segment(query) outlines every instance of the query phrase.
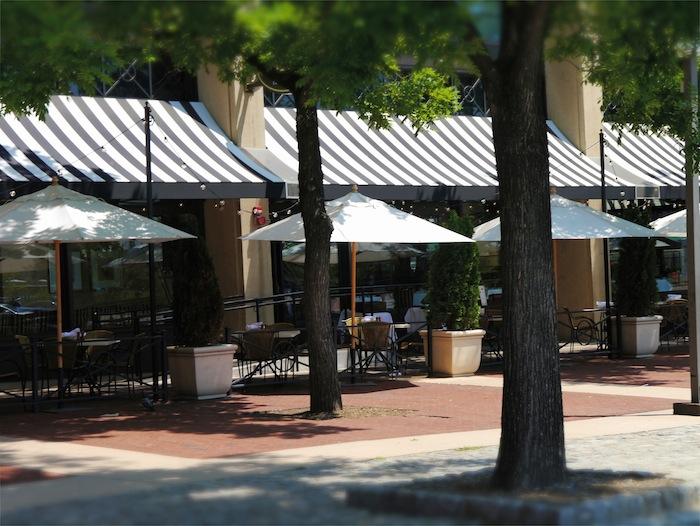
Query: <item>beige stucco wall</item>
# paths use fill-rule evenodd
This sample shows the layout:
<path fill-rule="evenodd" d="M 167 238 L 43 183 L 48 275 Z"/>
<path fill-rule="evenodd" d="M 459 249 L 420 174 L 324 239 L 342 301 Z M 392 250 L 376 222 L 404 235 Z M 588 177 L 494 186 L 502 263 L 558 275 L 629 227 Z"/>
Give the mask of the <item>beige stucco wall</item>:
<path fill-rule="evenodd" d="M 223 297 L 239 296 L 244 294 L 240 241 L 239 201 L 235 199 L 229 199 L 221 206 L 219 200 L 207 200 L 204 204 L 205 233 L 208 249 L 212 258 Z M 224 327 L 237 330 L 244 327 L 244 318 L 241 312 L 230 311 L 224 314 Z"/>
<path fill-rule="evenodd" d="M 246 298 L 253 298 L 273 295 L 271 251 L 270 242 L 258 241 L 242 241 L 241 247 L 243 286 Z M 241 211 L 240 215 L 241 235 L 245 235 L 258 227 L 252 214 L 253 207 L 260 206 L 265 214 L 269 214 L 269 203 L 267 199 L 260 199 L 250 198 L 240 200 Z M 261 321 L 271 323 L 275 320 L 272 307 L 267 307 L 261 310 Z M 247 313 L 247 322 L 256 321 L 255 312 L 251 308 Z"/>
<path fill-rule="evenodd" d="M 210 250 L 216 253 L 215 263 L 222 290 L 233 291 L 230 295 L 241 294 L 248 298 L 272 295 L 272 271 L 270 242 L 243 242 L 238 238 L 256 228 L 251 212 L 254 206 L 260 206 L 266 213 L 270 211 L 267 199 L 239 199 L 226 202 L 223 210 L 213 209 L 213 203 L 207 203 L 205 219 Z M 265 142 L 263 90 L 259 87 L 248 89 L 237 81 L 227 84 L 220 81 L 215 66 L 201 67 L 197 76 L 199 97 L 226 134 L 240 147 L 264 148 Z M 239 329 L 245 324 L 243 318 L 230 315 L 225 319 Z M 272 309 L 263 309 L 263 321 L 272 322 Z M 245 322 L 255 321 L 255 313 L 252 309 L 246 312 Z"/>
<path fill-rule="evenodd" d="M 226 84 L 219 80 L 217 67 L 209 65 L 200 67 L 197 76 L 199 99 L 204 103 L 216 121 L 230 138 L 239 146 L 251 148 L 265 148 L 264 105 L 262 86 L 249 89 L 237 81 Z"/>
<path fill-rule="evenodd" d="M 599 87 L 585 82 L 580 61 L 567 60 L 560 62 L 548 62 L 545 67 L 548 118 L 553 120 L 562 133 L 580 150 L 591 156 L 599 155 L 598 136 L 603 118 L 600 103 L 602 93 Z M 593 306 L 596 301 L 604 299 L 604 272 L 602 260 L 603 244 L 601 240 L 561 240 L 556 243 L 556 252 L 558 272 L 556 279 L 558 305 L 573 309 Z M 593 200 L 588 204 L 599 210 L 601 206 L 600 200 Z"/>
<path fill-rule="evenodd" d="M 598 135 L 601 127 L 602 115 L 600 108 L 600 102 L 602 95 L 600 87 L 586 82 L 579 61 L 568 60 L 560 62 L 548 62 L 545 66 L 545 74 L 548 115 L 571 142 L 591 156 L 599 154 L 598 143 Z"/>

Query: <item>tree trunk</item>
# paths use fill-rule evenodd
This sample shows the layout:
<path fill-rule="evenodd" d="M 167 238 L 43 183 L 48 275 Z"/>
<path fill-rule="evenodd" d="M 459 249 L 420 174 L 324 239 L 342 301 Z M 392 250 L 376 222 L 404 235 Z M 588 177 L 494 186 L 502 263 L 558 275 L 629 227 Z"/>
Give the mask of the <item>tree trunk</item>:
<path fill-rule="evenodd" d="M 495 152 L 499 179 L 499 194 L 501 206 L 501 251 L 504 292 L 503 303 L 504 384 L 502 414 L 502 432 L 495 474 L 495 484 L 509 489 L 538 488 L 563 480 L 566 475 L 562 401 L 558 350 L 556 334 L 547 135 L 544 102 L 543 46 L 546 8 L 535 3 L 503 3 L 501 51 L 491 73 L 484 78 L 491 103 Z"/>
<path fill-rule="evenodd" d="M 306 242 L 304 273 L 304 294 L 303 307 L 307 333 L 309 357 L 310 409 L 312 413 L 335 413 L 342 409 L 341 391 L 337 373 L 336 349 L 329 309 L 330 285 L 330 240 L 332 226 L 325 209 L 316 106 L 310 105 L 305 91 L 302 87 L 293 92 L 295 98 L 299 168 L 299 199 L 304 226 Z"/>

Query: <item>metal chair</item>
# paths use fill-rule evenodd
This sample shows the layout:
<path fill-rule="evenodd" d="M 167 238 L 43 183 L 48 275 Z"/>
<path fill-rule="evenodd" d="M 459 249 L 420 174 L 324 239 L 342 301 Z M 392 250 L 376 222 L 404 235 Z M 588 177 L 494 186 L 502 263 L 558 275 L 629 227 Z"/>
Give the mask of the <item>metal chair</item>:
<path fill-rule="evenodd" d="M 688 301 L 684 299 L 666 302 L 657 308 L 657 312 L 663 317 L 661 328 L 661 341 L 666 343 L 667 349 L 669 349 L 672 338 L 675 342 L 688 336 Z"/>
<path fill-rule="evenodd" d="M 267 370 L 271 371 L 277 380 L 286 378 L 286 374 L 293 366 L 293 357 L 291 366 L 287 366 L 286 360 L 290 357 L 287 355 L 288 345 L 278 345 L 277 334 L 280 330 L 288 330 L 276 328 L 273 326 L 260 329 L 248 330 L 241 334 L 239 341 L 239 350 L 234 356 L 238 361 L 239 374 L 240 378 L 238 382 L 249 379 L 257 374 L 262 375 Z"/>
<path fill-rule="evenodd" d="M 587 345 L 595 340 L 599 340 L 597 332 L 598 330 L 595 322 L 587 317 L 575 318 L 570 309 L 563 307 L 558 314 L 563 314 L 567 320 L 563 322 L 559 319 L 557 323 L 569 329 L 570 335 L 567 341 L 559 343 L 559 350 L 570 345 L 570 351 L 573 352 L 575 343 L 582 345 Z"/>
<path fill-rule="evenodd" d="M 147 333 L 141 333 L 126 339 L 109 352 L 112 356 L 114 371 L 114 380 L 115 390 L 117 387 L 117 382 L 120 378 L 126 381 L 127 389 L 129 393 L 136 391 L 136 384 L 143 385 L 142 355 L 146 352 L 151 353 L 152 342 Z"/>

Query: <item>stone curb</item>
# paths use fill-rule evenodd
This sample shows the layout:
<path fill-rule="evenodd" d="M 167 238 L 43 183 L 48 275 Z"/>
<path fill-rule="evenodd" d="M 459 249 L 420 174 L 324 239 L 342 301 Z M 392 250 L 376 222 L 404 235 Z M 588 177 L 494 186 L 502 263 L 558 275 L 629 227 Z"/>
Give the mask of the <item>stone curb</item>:
<path fill-rule="evenodd" d="M 622 494 L 609 497 L 588 499 L 574 504 L 558 505 L 542 501 L 536 502 L 502 496 L 454 493 L 403 488 L 353 488 L 348 490 L 346 500 L 349 505 L 378 512 L 428 516 L 443 516 L 455 518 L 467 518 L 489 524 L 607 524 L 626 519 L 663 513 L 668 511 L 684 509 L 697 504 L 700 499 L 700 487 L 677 485 L 631 494 Z"/>

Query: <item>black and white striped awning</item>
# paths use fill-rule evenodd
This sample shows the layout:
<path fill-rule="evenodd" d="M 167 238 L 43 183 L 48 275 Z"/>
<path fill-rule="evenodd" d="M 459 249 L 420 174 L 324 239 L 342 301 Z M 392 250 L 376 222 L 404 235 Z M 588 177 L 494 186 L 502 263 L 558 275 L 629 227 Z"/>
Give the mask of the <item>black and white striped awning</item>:
<path fill-rule="evenodd" d="M 635 134 L 628 131 L 621 132 L 613 129 L 613 124 L 604 123 L 605 150 L 611 172 L 631 174 L 638 178 L 642 184 L 649 186 L 670 187 L 680 187 L 685 186 L 684 155 L 682 142 L 668 135 L 646 134 Z"/>
<path fill-rule="evenodd" d="M 10 114 L 0 117 L 0 181 L 17 183 L 48 182 L 55 176 L 74 186 L 84 183 L 112 183 L 137 184 L 146 182 L 145 163 L 144 100 L 70 96 L 52 96 L 45 121 L 33 116 L 18 118 Z M 242 185 L 250 195 L 264 195 L 267 182 L 278 180 L 266 170 L 250 159 L 224 134 L 202 103 L 149 100 L 152 109 L 151 144 L 153 181 L 157 186 L 169 185 L 186 189 L 182 198 L 197 185 L 215 184 L 221 192 L 221 186 Z M 231 197 L 235 195 L 223 195 L 219 192 L 216 196 Z"/>
<path fill-rule="evenodd" d="M 498 184 L 490 118 L 458 116 L 441 120 L 432 128 L 423 131 L 416 136 L 409 126 L 396 118 L 389 130 L 372 130 L 359 118 L 357 112 L 320 110 L 318 114 L 324 181 L 327 185 L 345 186 L 353 184 L 375 187 L 431 187 L 495 189 Z M 599 165 L 578 151 L 550 122 L 549 134 L 550 184 L 558 188 L 587 189 L 591 196 L 599 195 L 600 179 Z M 291 171 L 297 172 L 297 148 L 294 110 L 283 108 L 265 108 L 266 144 L 269 151 Z M 630 187 L 635 185 L 609 171 L 606 174 L 608 185 Z"/>

